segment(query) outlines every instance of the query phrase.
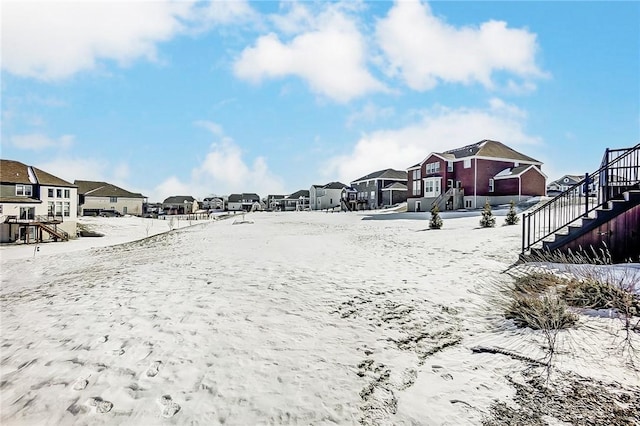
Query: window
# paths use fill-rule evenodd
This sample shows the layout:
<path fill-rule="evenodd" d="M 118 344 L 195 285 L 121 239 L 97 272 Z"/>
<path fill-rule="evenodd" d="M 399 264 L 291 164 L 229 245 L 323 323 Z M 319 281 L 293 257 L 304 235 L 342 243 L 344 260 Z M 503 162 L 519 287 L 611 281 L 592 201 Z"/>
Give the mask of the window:
<path fill-rule="evenodd" d="M 16 196 L 31 196 L 32 194 L 32 185 L 27 185 L 17 184 L 16 187 Z"/>
<path fill-rule="evenodd" d="M 428 163 L 426 166 L 426 172 L 427 174 L 434 173 L 438 173 L 440 169 L 440 164 L 439 162 L 436 162 L 432 163 Z"/>
<path fill-rule="evenodd" d="M 52 201 L 48 201 L 48 216 L 54 216 L 55 210 L 55 203 Z"/>
<path fill-rule="evenodd" d="M 471 168 L 471 159 L 465 159 L 464 162 L 464 168 Z"/>
<path fill-rule="evenodd" d="M 438 197 L 441 192 L 441 177 L 435 177 L 433 178 L 429 178 L 425 179 L 425 192 L 424 197 Z"/>
<path fill-rule="evenodd" d="M 62 189 L 56 189 L 56 198 L 62 198 Z"/>
<path fill-rule="evenodd" d="M 53 188 L 49 188 L 48 191 L 48 197 L 50 198 L 54 198 L 54 190 Z"/>
<path fill-rule="evenodd" d="M 370 197 L 372 200 L 375 199 L 375 191 L 371 191 L 370 193 Z"/>
<path fill-rule="evenodd" d="M 489 179 L 489 192 L 494 192 L 494 179 Z"/>
<path fill-rule="evenodd" d="M 453 162 L 451 161 L 447 161 L 447 171 L 449 172 L 453 172 Z"/>
<path fill-rule="evenodd" d="M 472 201 L 470 200 L 465 200 L 465 208 L 472 208 Z"/>
<path fill-rule="evenodd" d="M 413 192 L 412 190 L 413 195 L 419 195 L 420 193 L 420 181 L 418 180 L 414 180 L 413 183 Z"/>
<path fill-rule="evenodd" d="M 110 203 L 117 203 L 117 197 L 110 197 Z"/>
<path fill-rule="evenodd" d="M 62 216 L 63 214 L 63 205 L 62 201 L 56 201 L 55 204 L 55 216 Z"/>
<path fill-rule="evenodd" d="M 20 207 L 20 219 L 23 220 L 34 220 L 35 218 L 35 208 L 33 207 Z"/>
<path fill-rule="evenodd" d="M 420 179 L 421 178 L 420 169 L 415 169 L 417 170 L 413 170 L 413 180 L 415 181 Z"/>
<path fill-rule="evenodd" d="M 454 183 L 453 179 L 448 179 L 447 182 L 447 188 L 453 188 Z"/>
<path fill-rule="evenodd" d="M 64 202 L 63 209 L 64 207 L 63 214 L 65 217 L 69 217 L 70 215 L 70 202 Z"/>
<path fill-rule="evenodd" d="M 68 198 L 66 199 L 70 198 L 70 190 L 66 189 L 64 191 L 64 198 Z"/>

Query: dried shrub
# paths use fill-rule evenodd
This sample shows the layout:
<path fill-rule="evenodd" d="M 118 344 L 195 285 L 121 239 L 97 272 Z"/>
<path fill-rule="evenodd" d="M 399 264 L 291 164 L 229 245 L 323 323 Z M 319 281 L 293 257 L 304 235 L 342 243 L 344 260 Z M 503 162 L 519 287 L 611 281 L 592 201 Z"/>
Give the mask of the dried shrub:
<path fill-rule="evenodd" d="M 546 294 L 542 296 L 535 294 L 519 294 L 514 296 L 505 313 L 505 317 L 514 321 L 515 325 L 521 328 L 529 327 L 534 330 L 557 330 L 569 328 L 573 326 L 577 323 L 577 316 L 569 311 L 566 303 L 555 294 Z"/>
<path fill-rule="evenodd" d="M 537 272 L 523 275 L 515 278 L 514 290 L 519 293 L 541 293 L 547 290 L 547 289 L 566 284 L 567 280 L 551 273 Z"/>
<path fill-rule="evenodd" d="M 636 295 L 617 286 L 612 285 L 608 283 L 593 279 L 586 279 L 582 280 L 571 280 L 561 291 L 562 296 L 570 306 L 593 309 L 616 309 L 623 313 L 631 315 L 637 315 L 640 310 L 640 298 Z"/>

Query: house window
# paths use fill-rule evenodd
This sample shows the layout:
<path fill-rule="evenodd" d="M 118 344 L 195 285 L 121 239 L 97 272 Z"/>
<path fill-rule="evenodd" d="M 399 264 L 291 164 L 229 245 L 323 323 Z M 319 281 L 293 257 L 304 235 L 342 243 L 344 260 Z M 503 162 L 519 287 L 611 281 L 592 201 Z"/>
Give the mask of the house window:
<path fill-rule="evenodd" d="M 494 179 L 489 179 L 489 192 L 494 192 Z"/>
<path fill-rule="evenodd" d="M 418 180 L 414 180 L 413 183 L 413 195 L 419 195 L 420 193 L 420 181 Z"/>
<path fill-rule="evenodd" d="M 54 216 L 55 210 L 55 203 L 52 201 L 48 201 L 48 216 Z"/>
<path fill-rule="evenodd" d="M 471 159 L 465 159 L 464 162 L 464 166 L 465 170 L 467 168 L 471 168 Z"/>
<path fill-rule="evenodd" d="M 65 217 L 69 217 L 70 215 L 70 202 L 64 202 L 63 209 L 63 214 Z"/>
<path fill-rule="evenodd" d="M 117 197 L 110 197 L 110 203 L 117 203 Z"/>
<path fill-rule="evenodd" d="M 371 191 L 370 193 L 370 197 L 371 199 L 375 199 L 375 191 Z"/>
<path fill-rule="evenodd" d="M 20 207 L 20 219 L 23 220 L 34 220 L 35 218 L 35 208 L 33 207 Z"/>
<path fill-rule="evenodd" d="M 426 173 L 429 174 L 434 173 L 438 173 L 440 169 L 440 164 L 439 162 L 436 162 L 432 163 L 428 163 L 426 166 Z"/>
<path fill-rule="evenodd" d="M 420 169 L 415 169 L 417 170 L 413 170 L 413 180 L 415 181 L 420 179 L 421 177 Z"/>
<path fill-rule="evenodd" d="M 465 208 L 472 208 L 472 201 L 470 200 L 465 200 Z"/>
<path fill-rule="evenodd" d="M 447 188 L 453 188 L 454 183 L 453 179 L 448 179 L 447 182 Z"/>
<path fill-rule="evenodd" d="M 55 204 L 55 216 L 62 216 L 63 214 L 63 203 L 60 201 L 56 201 Z"/>
<path fill-rule="evenodd" d="M 449 172 L 453 172 L 453 162 L 451 161 L 447 161 L 447 171 Z"/>
<path fill-rule="evenodd" d="M 62 189 L 56 189 L 56 198 L 62 198 Z"/>
<path fill-rule="evenodd" d="M 70 190 L 66 189 L 64 191 L 64 198 L 68 198 L 66 199 L 70 198 Z"/>
<path fill-rule="evenodd" d="M 16 187 L 16 196 L 31 196 L 32 194 L 32 185 L 27 185 L 17 184 Z"/>
<path fill-rule="evenodd" d="M 48 197 L 50 198 L 54 198 L 54 190 L 53 188 L 49 188 L 48 191 Z"/>
<path fill-rule="evenodd" d="M 441 178 L 437 177 L 429 178 L 425 179 L 425 197 L 438 197 L 441 192 Z"/>

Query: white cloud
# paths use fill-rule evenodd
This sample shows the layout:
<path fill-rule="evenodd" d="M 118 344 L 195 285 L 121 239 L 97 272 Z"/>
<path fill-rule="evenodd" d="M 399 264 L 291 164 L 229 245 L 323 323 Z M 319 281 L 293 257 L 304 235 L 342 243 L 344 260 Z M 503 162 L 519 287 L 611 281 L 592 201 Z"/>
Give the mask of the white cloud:
<path fill-rule="evenodd" d="M 208 5 L 197 4 L 193 1 L 85 1 L 63 2 L 52 0 L 48 1 L 3 1 L 2 26 L 2 67 L 12 74 L 46 80 L 66 78 L 80 71 L 96 68 L 101 61 L 108 60 L 115 61 L 122 66 L 140 58 L 155 60 L 157 55 L 157 44 L 189 30 L 189 25 L 216 24 L 230 23 L 244 13 L 249 13 L 250 9 L 245 1 L 218 2 Z"/>
<path fill-rule="evenodd" d="M 484 139 L 498 140 L 517 149 L 520 145 L 536 145 L 542 141 L 539 137 L 528 135 L 524 129 L 526 118 L 525 112 L 498 99 L 492 99 L 487 108 L 481 109 L 462 108 L 456 109 L 438 107 L 418 113 L 419 117 L 416 123 L 399 129 L 381 130 L 362 136 L 349 153 L 329 159 L 329 166 L 324 172 L 327 179 L 339 179 L 345 183 L 374 171 L 387 168 L 403 170 L 421 161 L 431 152 L 439 152 L 477 142 Z"/>
<path fill-rule="evenodd" d="M 370 102 L 369 102 L 363 106 L 363 108 L 349 115 L 346 122 L 346 127 L 352 127 L 355 123 L 360 122 L 372 123 L 378 120 L 388 118 L 394 115 L 394 109 L 390 107 L 380 107 Z"/>
<path fill-rule="evenodd" d="M 128 186 L 127 180 L 129 176 L 129 165 L 123 162 L 119 163 L 113 163 L 104 159 L 91 157 L 71 156 L 58 156 L 52 159 L 40 162 L 36 162 L 34 165 L 44 171 L 67 181 L 82 180 L 105 181 L 132 191 Z"/>
<path fill-rule="evenodd" d="M 249 192 L 254 192 L 263 197 L 271 193 L 282 193 L 284 189 L 283 180 L 269 170 L 266 159 L 260 156 L 255 158 L 251 164 L 247 162 L 240 147 L 230 138 L 224 135 L 221 126 L 208 121 L 198 121 L 197 126 L 208 128 L 214 136 L 219 137 L 219 141 L 212 144 L 203 161 L 193 168 L 189 181 L 185 182 L 175 176 L 171 176 L 161 183 L 152 191 L 153 200 L 161 200 L 173 195 L 191 195 L 197 198 L 211 193 L 222 194 Z"/>
<path fill-rule="evenodd" d="M 508 28 L 506 22 L 493 20 L 483 23 L 478 27 L 467 27 L 457 28 L 432 15 L 429 5 L 418 0 L 404 0 L 396 2 L 385 18 L 378 21 L 376 28 L 376 38 L 389 63 L 389 74 L 394 75 L 399 74 L 411 89 L 422 91 L 431 89 L 441 82 L 470 83 L 477 82 L 489 88 L 493 87 L 492 75 L 499 71 L 504 71 L 526 78 L 543 76 L 535 61 L 535 55 L 538 48 L 535 34 L 523 29 Z M 529 83 L 521 87 L 528 90 L 532 89 Z"/>
<path fill-rule="evenodd" d="M 43 134 L 37 133 L 32 134 L 16 135 L 10 137 L 10 144 L 17 148 L 27 150 L 39 151 L 52 148 L 57 149 L 68 149 L 74 142 L 74 135 L 64 135 L 56 139 L 51 138 Z"/>
<path fill-rule="evenodd" d="M 323 12 L 312 18 L 305 10 L 304 6 L 296 5 L 292 10 L 293 16 L 281 18 L 276 25 L 289 31 L 297 31 L 304 27 L 306 31 L 297 35 L 289 42 L 284 42 L 274 33 L 262 36 L 258 39 L 253 47 L 245 48 L 234 65 L 234 72 L 237 77 L 257 83 L 267 78 L 281 78 L 289 76 L 296 76 L 307 82 L 313 92 L 339 102 L 345 102 L 368 93 L 386 90 L 383 84 L 376 80 L 366 68 L 367 48 L 364 38 L 357 28 L 356 22 L 338 7 L 329 7 Z"/>

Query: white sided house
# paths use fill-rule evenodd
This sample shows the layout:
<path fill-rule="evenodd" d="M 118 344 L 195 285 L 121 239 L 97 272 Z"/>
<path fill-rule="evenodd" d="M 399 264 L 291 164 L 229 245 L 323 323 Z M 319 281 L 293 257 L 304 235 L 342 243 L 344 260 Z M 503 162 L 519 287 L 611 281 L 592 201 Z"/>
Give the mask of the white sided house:
<path fill-rule="evenodd" d="M 349 186 L 339 182 L 331 182 L 325 185 L 312 185 L 309 191 L 310 210 L 320 210 L 334 208 L 340 208 L 341 204 L 342 190 Z"/>
<path fill-rule="evenodd" d="M 11 160 L 0 160 L 0 243 L 19 242 L 30 243 L 52 241 L 63 241 L 76 237 L 77 229 L 77 186 L 35 167 Z"/>
<path fill-rule="evenodd" d="M 104 182 L 80 180 L 75 180 L 74 183 L 78 188 L 79 202 L 79 214 L 84 216 L 99 215 L 101 211 L 114 211 L 124 215 L 143 215 L 143 205 L 146 201 L 146 197 L 139 193 L 133 193 L 114 185 Z"/>

